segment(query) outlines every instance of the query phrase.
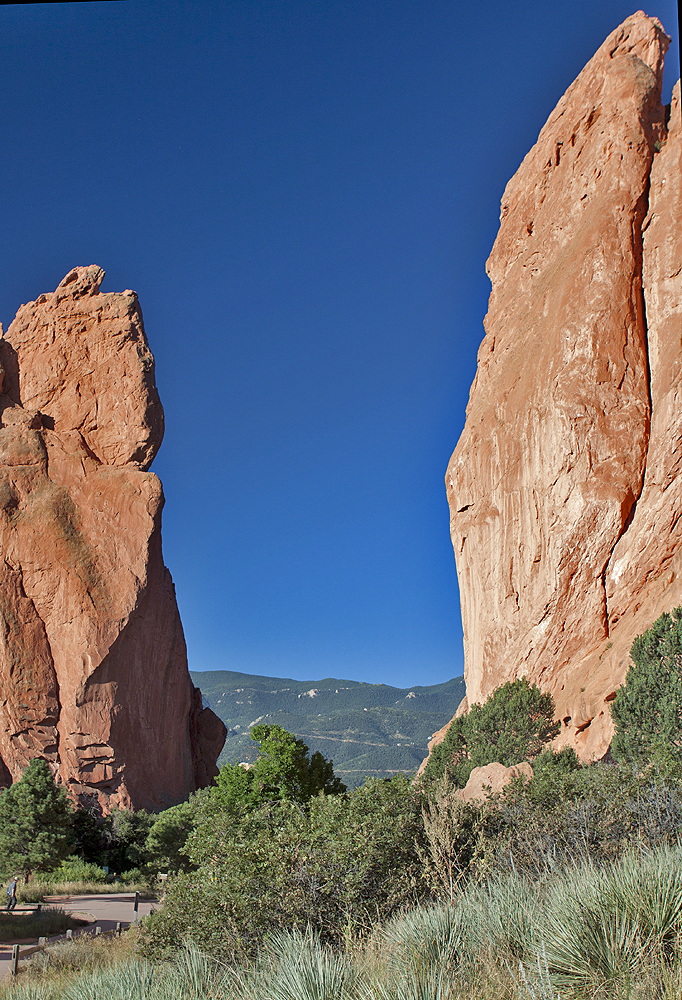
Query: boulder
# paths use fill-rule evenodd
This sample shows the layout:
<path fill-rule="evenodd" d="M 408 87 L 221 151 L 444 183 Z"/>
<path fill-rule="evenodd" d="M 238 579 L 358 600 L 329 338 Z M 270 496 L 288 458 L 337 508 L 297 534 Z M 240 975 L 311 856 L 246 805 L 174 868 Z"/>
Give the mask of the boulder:
<path fill-rule="evenodd" d="M 473 769 L 465 787 L 455 792 L 456 797 L 465 802 L 483 801 L 491 795 L 501 792 L 512 781 L 522 778 L 525 782 L 533 778 L 533 770 L 531 765 L 525 762 L 509 767 L 497 762 Z"/>

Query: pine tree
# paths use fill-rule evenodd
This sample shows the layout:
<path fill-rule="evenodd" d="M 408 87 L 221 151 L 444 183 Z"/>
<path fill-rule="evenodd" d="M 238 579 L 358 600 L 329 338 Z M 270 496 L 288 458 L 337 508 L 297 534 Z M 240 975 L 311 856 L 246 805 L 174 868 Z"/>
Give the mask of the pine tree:
<path fill-rule="evenodd" d="M 69 853 L 71 841 L 72 806 L 63 787 L 56 784 L 47 763 L 43 759 L 35 758 L 29 763 L 20 780 L 0 794 L 0 869 L 6 872 L 23 873 L 26 878 L 31 871 L 50 871 Z"/>

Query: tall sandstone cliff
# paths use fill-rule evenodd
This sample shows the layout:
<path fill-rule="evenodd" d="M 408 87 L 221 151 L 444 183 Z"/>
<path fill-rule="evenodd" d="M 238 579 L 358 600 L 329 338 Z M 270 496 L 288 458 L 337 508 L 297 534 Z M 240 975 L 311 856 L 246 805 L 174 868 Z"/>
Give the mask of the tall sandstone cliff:
<path fill-rule="evenodd" d="M 682 603 L 682 135 L 679 82 L 668 110 L 661 103 L 663 60 L 669 41 L 658 21 L 637 12 L 612 33 L 558 103 L 502 197 L 500 230 L 486 266 L 493 287 L 463 432 L 449 465 L 446 480 L 462 606 L 468 703 L 481 702 L 501 683 L 523 676 L 553 694 L 563 726 L 560 742 L 572 744 L 584 759 L 604 754 L 614 731 L 607 706 L 627 673 L 631 642 L 663 611 Z"/>
<path fill-rule="evenodd" d="M 162 485 L 148 470 L 163 437 L 163 413 L 154 381 L 154 362 L 146 340 L 136 293 L 103 294 L 98 291 L 105 272 L 93 266 L 74 268 L 55 290 L 20 308 L 0 347 L 0 785 L 18 779 L 30 758 L 40 756 L 80 802 L 97 801 L 106 811 L 113 806 L 158 808 L 181 801 L 212 778 L 225 735 L 224 724 L 205 708 L 189 677 L 184 638 L 171 577 L 163 563 L 161 547 Z"/>

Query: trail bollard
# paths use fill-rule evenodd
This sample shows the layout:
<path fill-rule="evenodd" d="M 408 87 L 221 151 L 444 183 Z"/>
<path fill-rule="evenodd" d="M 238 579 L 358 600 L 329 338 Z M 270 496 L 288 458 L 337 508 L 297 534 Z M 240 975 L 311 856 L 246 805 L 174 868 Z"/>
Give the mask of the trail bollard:
<path fill-rule="evenodd" d="M 72 929 L 67 929 L 66 934 L 66 939 L 68 940 L 72 940 L 73 938 L 73 933 Z"/>
<path fill-rule="evenodd" d="M 134 913 L 133 924 L 137 924 L 138 920 L 139 895 L 138 890 L 135 892 L 134 909 Z"/>
<path fill-rule="evenodd" d="M 116 935 L 120 937 L 121 936 L 122 926 L 120 921 L 116 922 L 116 927 L 115 931 Z"/>
<path fill-rule="evenodd" d="M 12 956 L 11 960 L 10 973 L 12 976 L 16 976 L 18 971 L 19 949 L 19 945 L 14 944 L 12 950 Z"/>
<path fill-rule="evenodd" d="M 95 928 L 95 936 L 99 936 L 102 934 L 102 930 L 100 925 L 96 925 Z"/>

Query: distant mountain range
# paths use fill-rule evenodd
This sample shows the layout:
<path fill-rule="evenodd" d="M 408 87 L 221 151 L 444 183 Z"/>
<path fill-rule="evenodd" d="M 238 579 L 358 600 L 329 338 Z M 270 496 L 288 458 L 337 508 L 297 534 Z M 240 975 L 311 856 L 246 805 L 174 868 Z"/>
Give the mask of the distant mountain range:
<path fill-rule="evenodd" d="M 426 755 L 428 739 L 452 718 L 465 692 L 464 677 L 457 677 L 441 684 L 400 689 L 390 686 L 329 678 L 318 681 L 299 681 L 283 678 L 273 678 L 228 671 L 191 672 L 193 683 L 201 688 L 204 701 L 224 722 L 228 730 L 226 742 L 218 762 L 254 761 L 258 747 L 250 738 L 250 728 L 257 723 L 277 724 L 303 739 L 312 752 L 321 751 L 325 757 L 333 759 L 335 772 L 350 788 L 362 784 L 366 777 L 389 777 L 396 773 L 413 774 Z"/>

